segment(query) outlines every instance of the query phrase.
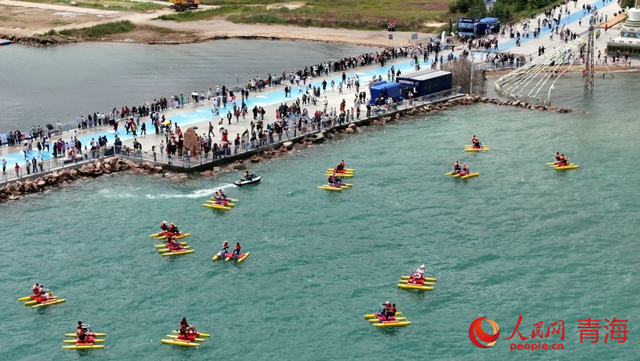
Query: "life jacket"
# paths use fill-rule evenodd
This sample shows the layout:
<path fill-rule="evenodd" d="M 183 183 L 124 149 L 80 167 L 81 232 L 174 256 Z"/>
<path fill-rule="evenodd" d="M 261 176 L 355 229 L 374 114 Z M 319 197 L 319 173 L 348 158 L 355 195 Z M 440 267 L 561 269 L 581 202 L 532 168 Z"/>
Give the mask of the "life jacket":
<path fill-rule="evenodd" d="M 459 168 L 460 170 L 460 166 L 458 162 L 455 162 L 454 165 L 454 169 L 458 170 Z"/>
<path fill-rule="evenodd" d="M 32 289 L 32 290 L 34 294 L 38 294 L 40 293 L 40 289 L 39 286 L 34 285 Z"/>
<path fill-rule="evenodd" d="M 463 171 L 467 171 L 468 169 L 469 168 L 465 165 L 463 165 L 462 169 Z"/>
<path fill-rule="evenodd" d="M 560 161 L 561 160 L 561 156 L 558 154 L 556 154 L 555 157 L 556 161 Z"/>
<path fill-rule="evenodd" d="M 241 246 L 238 244 L 236 244 L 235 249 L 235 250 L 240 251 L 241 250 Z"/>

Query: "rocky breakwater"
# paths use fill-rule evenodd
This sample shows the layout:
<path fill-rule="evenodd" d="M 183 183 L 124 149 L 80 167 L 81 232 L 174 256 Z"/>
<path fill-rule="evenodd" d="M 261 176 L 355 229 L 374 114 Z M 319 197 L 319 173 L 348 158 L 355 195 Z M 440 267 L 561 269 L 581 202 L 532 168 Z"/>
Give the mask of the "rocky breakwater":
<path fill-rule="evenodd" d="M 279 148 L 263 151 L 251 157 L 249 161 L 252 163 L 257 163 L 263 160 L 267 160 L 293 154 L 294 150 L 299 150 L 303 148 L 314 147 L 315 144 L 319 144 L 334 138 L 336 133 L 355 134 L 358 130 L 357 125 L 353 123 L 329 129 L 323 129 L 315 133 L 312 133 L 305 136 L 294 141 L 285 141 Z M 236 162 L 229 167 L 229 170 L 242 170 L 246 169 L 246 166 L 242 160 Z"/>
<path fill-rule="evenodd" d="M 42 192 L 50 188 L 66 183 L 71 183 L 76 180 L 86 178 L 92 178 L 113 173 L 128 171 L 128 172 L 146 174 L 164 174 L 164 169 L 150 162 L 142 163 L 137 163 L 127 159 L 119 157 L 114 157 L 104 160 L 99 160 L 86 164 L 79 168 L 72 168 L 52 172 L 37 178 L 29 178 L 23 181 L 19 181 L 0 187 L 0 203 L 19 199 L 25 195 Z"/>
<path fill-rule="evenodd" d="M 508 106 L 531 110 L 544 111 L 562 113 L 569 113 L 573 111 L 569 108 L 559 107 L 553 107 L 549 105 L 536 105 L 520 101 L 514 101 L 502 100 L 494 98 L 490 98 L 467 94 L 462 97 L 446 101 L 441 103 L 425 105 L 407 109 L 399 110 L 391 116 L 385 116 L 372 120 L 370 124 L 377 125 L 382 125 L 394 120 L 399 120 L 404 116 L 409 116 L 446 110 L 452 107 L 459 106 L 466 106 L 479 103 L 492 104 L 500 106 Z"/>

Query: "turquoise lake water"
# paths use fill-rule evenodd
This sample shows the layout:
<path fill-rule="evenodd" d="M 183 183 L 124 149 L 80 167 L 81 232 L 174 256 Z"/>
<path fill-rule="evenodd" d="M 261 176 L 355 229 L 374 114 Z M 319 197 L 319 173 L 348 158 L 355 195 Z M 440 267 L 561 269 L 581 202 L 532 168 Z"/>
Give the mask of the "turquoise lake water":
<path fill-rule="evenodd" d="M 78 183 L 0 207 L 3 233 L 0 292 L 6 310 L 0 318 L 0 326 L 6 332 L 2 347 L 5 359 L 34 359 L 76 360 L 87 354 L 96 359 L 231 360 L 405 360 L 426 359 L 491 360 L 509 357 L 547 359 L 633 359 L 637 352 L 638 246 L 637 140 L 640 134 L 636 116 L 626 108 L 637 91 L 638 75 L 626 75 L 598 84 L 596 100 L 583 99 L 579 79 L 566 79 L 559 100 L 577 110 L 569 114 L 546 113 L 485 105 L 466 107 L 383 126 L 366 128 L 356 134 L 250 168 L 264 177 L 262 184 L 240 188 L 229 186 L 240 174 L 226 174 L 211 178 L 191 176 L 182 182 L 149 176 L 119 175 Z M 565 341 L 551 335 L 542 342 L 564 344 L 564 351 L 509 351 L 509 341 L 500 340 L 490 349 L 478 349 L 469 341 L 468 328 L 474 319 L 485 316 L 501 325 L 501 338 L 510 337 L 520 314 L 524 317 L 518 331 L 530 337 L 534 322 L 544 321 L 543 328 L 561 319 L 565 324 Z M 628 341 L 604 344 L 604 328 L 597 344 L 580 343 L 577 319 L 628 319 Z M 156 232 L 163 218 L 193 235 L 186 239 L 196 253 L 181 257 L 160 257 L 149 234 Z M 105 349 L 80 352 L 60 349 L 64 333 L 72 332 L 78 319 L 107 334 Z M 161 344 L 160 339 L 177 326 L 182 316 L 212 337 L 195 350 Z M 414 323 L 400 329 L 376 329 L 362 318 L 389 299 Z M 315 189 L 324 182 L 323 172 L 341 159 L 357 170 L 353 188 L 337 193 Z M 428 276 L 439 278 L 434 291 L 419 293 L 396 288 L 398 278 L 425 263 Z M 27 308 L 15 300 L 28 294 L 33 283 L 43 283 L 67 303 L 38 309 Z M 224 240 L 240 241 L 250 256 L 242 265 L 210 261 Z M 221 213 L 200 206 L 220 186 L 233 198 L 241 199 L 234 209 Z M 444 176 L 456 159 L 467 164 L 481 176 L 463 181 Z M 560 173 L 545 165 L 558 150 L 581 168 Z M 474 133 L 492 150 L 478 155 L 462 151 Z"/>

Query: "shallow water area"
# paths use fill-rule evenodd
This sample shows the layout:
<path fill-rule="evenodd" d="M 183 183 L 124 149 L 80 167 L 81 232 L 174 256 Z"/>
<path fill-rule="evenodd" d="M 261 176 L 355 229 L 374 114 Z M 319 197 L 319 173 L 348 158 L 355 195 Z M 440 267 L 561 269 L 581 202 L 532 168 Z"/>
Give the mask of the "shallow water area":
<path fill-rule="evenodd" d="M 11 359 L 75 359 L 87 353 L 60 349 L 64 333 L 72 332 L 78 319 L 90 324 L 95 332 L 107 332 L 105 349 L 86 352 L 95 358 L 223 359 L 364 360 L 435 358 L 464 360 L 506 358 L 571 359 L 634 358 L 636 354 L 635 338 L 639 330 L 633 311 L 640 293 L 636 260 L 639 251 L 636 210 L 639 200 L 635 167 L 622 168 L 611 160 L 638 163 L 635 143 L 640 134 L 635 117 L 618 104 L 631 104 L 638 74 L 600 84 L 595 102 L 572 91 L 581 85 L 567 81 L 562 105 L 575 109 L 573 113 L 561 114 L 487 105 L 464 107 L 361 131 L 283 158 L 251 166 L 250 170 L 263 176 L 261 184 L 238 188 L 232 185 L 240 174 L 224 174 L 211 178 L 192 176 L 181 182 L 152 176 L 120 175 L 81 182 L 17 202 L 0 205 L 0 225 L 5 232 L 0 269 L 6 278 L 0 287 L 8 311 L 0 319 L 5 334 L 5 356 Z M 520 314 L 524 317 L 518 331 L 529 338 L 535 322 L 544 321 L 543 329 L 561 319 L 565 324 L 565 341 L 553 334 L 541 342 L 565 344 L 563 351 L 509 351 L 509 341 L 500 340 L 489 350 L 478 349 L 469 340 L 468 327 L 474 319 L 485 316 L 501 325 L 501 338 L 510 337 Z M 579 343 L 578 319 L 629 319 L 627 343 L 604 343 L 604 329 L 597 344 Z M 149 234 L 156 232 L 161 219 L 177 223 L 196 253 L 180 257 L 160 257 Z M 184 317 L 212 336 L 194 350 L 159 343 Z M 390 299 L 413 324 L 400 329 L 376 329 L 362 317 Z M 341 159 L 356 170 L 352 188 L 337 193 L 315 188 L 325 182 L 324 171 Z M 34 282 L 42 282 L 67 303 L 33 310 L 18 303 L 15 298 L 26 296 Z M 424 263 L 429 277 L 438 278 L 434 291 L 413 293 L 396 287 L 397 279 Z M 224 239 L 241 244 L 251 255 L 241 264 L 211 261 Z M 200 206 L 221 186 L 229 196 L 240 200 L 232 210 L 221 212 Z M 456 159 L 468 165 L 481 176 L 463 181 L 445 176 Z M 581 168 L 560 173 L 546 165 L 558 150 Z M 474 133 L 492 150 L 475 154 L 462 151 Z"/>

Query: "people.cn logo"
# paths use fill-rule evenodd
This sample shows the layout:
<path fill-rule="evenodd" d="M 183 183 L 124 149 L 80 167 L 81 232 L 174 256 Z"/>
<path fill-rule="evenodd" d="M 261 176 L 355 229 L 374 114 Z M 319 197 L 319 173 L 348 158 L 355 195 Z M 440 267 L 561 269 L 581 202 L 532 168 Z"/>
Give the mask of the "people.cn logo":
<path fill-rule="evenodd" d="M 488 348 L 493 346 L 499 337 L 500 331 L 499 327 L 497 323 L 484 317 L 481 317 L 474 320 L 471 324 L 469 330 L 469 336 L 472 343 L 476 346 L 480 348 Z M 486 320 L 493 328 L 493 333 L 494 334 L 490 335 L 484 332 L 481 325 L 483 320 Z M 481 343 L 480 341 L 488 343 L 486 345 Z"/>

